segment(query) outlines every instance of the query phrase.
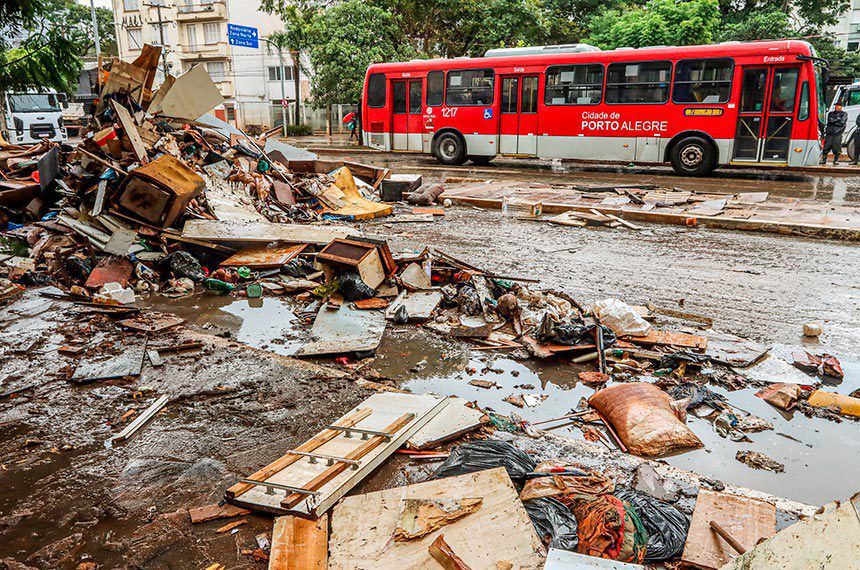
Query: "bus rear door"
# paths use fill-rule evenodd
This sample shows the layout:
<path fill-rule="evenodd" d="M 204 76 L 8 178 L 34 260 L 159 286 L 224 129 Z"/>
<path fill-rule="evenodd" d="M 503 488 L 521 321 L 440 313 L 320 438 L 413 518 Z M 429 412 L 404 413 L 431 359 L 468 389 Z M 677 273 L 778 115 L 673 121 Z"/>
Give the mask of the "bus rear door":
<path fill-rule="evenodd" d="M 734 145 L 733 159 L 737 161 L 787 163 L 791 144 L 791 135 L 795 114 L 799 67 L 745 67 L 742 71 L 742 82 L 739 114 Z"/>
<path fill-rule="evenodd" d="M 499 138 L 498 147 L 501 154 L 536 156 L 537 152 L 538 100 L 538 90 L 539 80 L 537 75 L 506 75 L 502 77 L 501 90 L 501 103 L 499 117 Z"/>
<path fill-rule="evenodd" d="M 412 79 L 410 80 L 397 80 L 392 82 L 392 118 L 391 123 L 392 149 L 397 150 L 422 151 L 422 135 L 424 131 L 422 107 L 423 79 Z"/>

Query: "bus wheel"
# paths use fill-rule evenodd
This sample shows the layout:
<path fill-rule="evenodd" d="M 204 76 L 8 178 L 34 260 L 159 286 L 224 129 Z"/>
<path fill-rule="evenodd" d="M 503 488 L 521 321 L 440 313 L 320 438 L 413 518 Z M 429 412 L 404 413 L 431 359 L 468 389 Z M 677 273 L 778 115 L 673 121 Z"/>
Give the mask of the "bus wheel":
<path fill-rule="evenodd" d="M 857 155 L 858 149 L 855 142 L 856 136 L 850 136 L 848 144 L 846 146 L 846 151 L 851 161 L 857 161 Z"/>
<path fill-rule="evenodd" d="M 466 160 L 466 147 L 464 139 L 456 133 L 450 132 L 446 132 L 439 136 L 436 142 L 436 157 L 442 163 L 448 165 L 462 165 Z"/>
<path fill-rule="evenodd" d="M 691 136 L 683 139 L 674 145 L 670 154 L 670 160 L 674 170 L 677 174 L 689 176 L 700 176 L 708 174 L 714 169 L 716 156 L 713 147 L 709 141 L 697 136 Z"/>
<path fill-rule="evenodd" d="M 473 164 L 478 165 L 488 165 L 496 157 L 492 156 L 482 156 L 469 156 L 468 158 Z"/>

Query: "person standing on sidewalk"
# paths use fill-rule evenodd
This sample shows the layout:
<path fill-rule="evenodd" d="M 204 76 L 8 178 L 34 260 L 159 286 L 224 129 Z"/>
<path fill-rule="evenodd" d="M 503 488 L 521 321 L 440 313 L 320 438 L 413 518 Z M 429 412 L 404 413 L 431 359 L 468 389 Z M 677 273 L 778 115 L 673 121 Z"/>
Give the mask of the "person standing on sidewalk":
<path fill-rule="evenodd" d="M 833 155 L 833 166 L 837 165 L 841 154 L 842 136 L 845 130 L 847 123 L 847 113 L 843 111 L 841 103 L 836 103 L 833 110 L 828 114 L 826 126 L 824 132 L 824 144 L 819 165 L 825 165 L 828 154 L 832 151 Z"/>

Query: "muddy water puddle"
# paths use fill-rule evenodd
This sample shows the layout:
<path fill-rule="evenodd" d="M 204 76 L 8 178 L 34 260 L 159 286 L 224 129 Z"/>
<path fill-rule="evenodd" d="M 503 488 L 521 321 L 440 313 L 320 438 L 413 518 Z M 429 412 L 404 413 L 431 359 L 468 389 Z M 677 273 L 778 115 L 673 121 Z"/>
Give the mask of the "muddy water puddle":
<path fill-rule="evenodd" d="M 727 398 L 730 404 L 773 423 L 774 429 L 749 435 L 752 442 L 733 442 L 718 435 L 709 419 L 689 414 L 687 423 L 706 446 L 702 449 L 663 459 L 666 463 L 712 478 L 812 504 L 820 504 L 850 495 L 856 491 L 856 483 L 850 474 L 860 471 L 860 423 L 849 420 L 838 423 L 797 413 L 782 413 L 755 396 L 756 388 L 730 392 L 718 386 L 710 387 Z M 460 396 L 503 415 L 514 413 L 531 423 L 562 416 L 576 408 L 580 399 L 589 397 L 595 391 L 578 380 L 577 373 L 592 367 L 579 367 L 558 361 L 549 363 L 532 360 L 516 360 L 500 352 L 481 352 L 419 328 L 389 326 L 374 360 L 367 365 L 382 377 L 397 381 L 398 385 L 414 392 Z M 310 326 L 301 322 L 296 304 L 277 298 L 250 300 L 204 296 L 191 303 L 179 301 L 161 301 L 149 303 L 155 309 L 173 311 L 186 318 L 190 324 L 214 334 L 227 331 L 239 342 L 285 355 L 291 355 L 305 338 Z M 760 451 L 785 465 L 785 473 L 754 470 L 734 459 L 738 450 Z M 841 384 L 825 388 L 845 395 L 860 386 L 860 363 L 842 360 L 846 376 Z M 502 400 L 510 395 L 533 395 L 544 399 L 533 406 L 517 407 Z M 571 438 L 583 439 L 578 427 L 561 424 L 554 432 Z M 791 346 L 776 346 L 772 353 L 785 358 L 791 353 Z M 475 379 L 492 382 L 497 386 L 488 389 L 468 384 Z"/>

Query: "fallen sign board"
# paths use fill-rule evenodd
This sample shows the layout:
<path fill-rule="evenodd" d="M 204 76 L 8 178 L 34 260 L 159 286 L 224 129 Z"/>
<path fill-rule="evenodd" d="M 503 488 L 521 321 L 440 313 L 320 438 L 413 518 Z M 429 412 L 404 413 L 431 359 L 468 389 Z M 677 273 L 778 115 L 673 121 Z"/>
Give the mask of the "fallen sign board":
<path fill-rule="evenodd" d="M 771 538 L 776 532 L 776 509 L 774 505 L 761 500 L 700 489 L 698 495 L 682 558 L 682 562 L 695 568 L 710 570 L 720 568 L 738 555 L 730 545 L 710 528 L 710 521 L 716 522 L 746 549 L 750 549 L 762 538 Z"/>
<path fill-rule="evenodd" d="M 311 331 L 311 340 L 297 350 L 295 356 L 311 356 L 371 351 L 376 349 L 380 343 L 387 324 L 385 316 L 381 311 L 352 308 L 348 302 L 335 309 L 327 303 L 318 312 Z"/>
<path fill-rule="evenodd" d="M 448 400 L 426 395 L 386 393 L 374 395 L 306 442 L 227 490 L 225 500 L 237 506 L 278 514 L 290 514 L 313 518 L 320 516 L 448 405 Z"/>
<path fill-rule="evenodd" d="M 296 244 L 304 244 L 325 245 L 337 238 L 346 238 L 355 233 L 354 229 L 344 226 L 319 226 L 296 224 L 281 224 L 257 222 L 216 221 L 208 220 L 189 220 L 185 223 L 181 237 L 206 241 L 244 243 L 261 243 L 282 242 Z"/>
<path fill-rule="evenodd" d="M 470 568 L 541 568 L 544 555 L 544 548 L 512 483 L 503 467 L 365 494 L 347 497 L 335 506 L 332 512 L 332 528 L 329 540 L 329 568 L 372 568 L 376 570 L 435 569 L 441 568 L 428 552 L 428 548 L 440 535 Z M 403 501 L 410 499 L 445 502 L 481 498 L 481 507 L 475 511 L 422 536 L 406 541 L 392 540 L 403 510 Z"/>

